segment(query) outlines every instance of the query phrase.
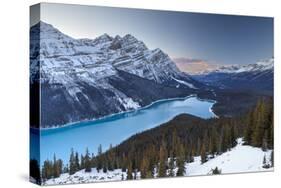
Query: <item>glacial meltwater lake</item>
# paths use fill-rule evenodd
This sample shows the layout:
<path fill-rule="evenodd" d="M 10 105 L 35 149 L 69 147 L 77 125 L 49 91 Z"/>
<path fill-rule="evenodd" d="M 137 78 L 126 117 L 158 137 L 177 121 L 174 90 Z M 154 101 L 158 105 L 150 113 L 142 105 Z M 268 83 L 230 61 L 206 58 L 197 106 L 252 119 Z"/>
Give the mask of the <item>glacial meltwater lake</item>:
<path fill-rule="evenodd" d="M 215 102 L 206 100 L 201 100 L 194 96 L 191 97 L 170 99 L 158 101 L 146 107 L 134 111 L 126 112 L 91 121 L 78 123 L 60 128 L 46 129 L 40 131 L 40 163 L 42 164 L 45 159 L 52 159 L 54 154 L 59 158 L 63 160 L 64 164 L 68 163 L 71 149 L 72 148 L 76 151 L 84 154 L 87 147 L 88 147 L 89 151 L 95 153 L 96 155 L 99 144 L 101 144 L 104 151 L 109 148 L 110 144 L 114 146 L 119 144 L 126 139 L 135 134 L 157 126 L 172 119 L 179 114 L 186 113 L 205 118 L 213 117 L 216 115 L 212 112 L 211 108 Z M 31 142 L 31 147 L 35 147 L 39 140 L 38 131 L 31 131 L 31 135 L 33 138 Z M 37 158 L 35 154 L 31 154 L 31 158 Z"/>

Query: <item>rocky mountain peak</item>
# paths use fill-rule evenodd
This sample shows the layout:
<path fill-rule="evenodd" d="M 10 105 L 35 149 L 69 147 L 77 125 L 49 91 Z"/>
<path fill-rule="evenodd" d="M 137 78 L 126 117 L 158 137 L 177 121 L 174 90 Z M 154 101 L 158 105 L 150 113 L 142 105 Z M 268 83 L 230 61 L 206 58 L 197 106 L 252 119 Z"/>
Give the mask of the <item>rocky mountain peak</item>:
<path fill-rule="evenodd" d="M 106 33 L 104 33 L 104 34 L 100 36 L 95 39 L 94 38 L 94 42 L 99 43 L 105 43 L 110 42 L 114 39 Z"/>
<path fill-rule="evenodd" d="M 232 65 L 227 65 L 221 66 L 216 69 L 208 71 L 203 72 L 203 74 L 218 73 L 235 73 L 252 72 L 260 72 L 269 70 L 273 70 L 274 59 L 272 58 L 269 59 L 257 61 L 258 62 L 254 63 L 243 65 L 236 64 Z"/>
<path fill-rule="evenodd" d="M 181 78 L 189 81 L 189 77 L 185 74 L 179 71 L 175 64 L 166 53 L 159 48 L 152 50 L 148 49 L 144 43 L 129 33 L 122 37 L 117 34 L 114 38 L 106 33 L 94 39 L 74 39 L 62 33 L 51 25 L 41 21 L 30 29 L 34 31 L 40 32 L 40 52 L 38 49 L 38 44 L 36 48 L 32 44 L 30 50 L 36 66 L 37 64 L 38 51 L 40 55 L 40 64 L 42 72 L 41 78 L 45 78 L 54 81 L 59 82 L 61 81 L 71 83 L 73 78 L 68 79 L 74 75 L 79 76 L 84 75 L 83 79 L 93 73 L 96 75 L 95 79 L 104 78 L 108 68 L 109 75 L 115 74 L 114 68 L 120 70 L 130 73 L 149 80 L 152 80 L 158 83 L 166 83 L 174 87 L 179 83 L 171 78 Z M 31 39 L 37 37 L 31 33 Z M 103 74 L 96 74 L 97 72 L 102 70 Z M 83 74 L 77 74 L 79 72 L 83 72 Z"/>
<path fill-rule="evenodd" d="M 123 40 L 134 42 L 137 42 L 138 41 L 134 36 L 130 34 L 126 34 L 123 38 Z"/>
<path fill-rule="evenodd" d="M 31 42 L 30 50 L 31 84 L 40 82 L 42 89 L 42 94 L 45 94 L 42 105 L 49 105 L 62 106 L 55 111 L 43 113 L 47 116 L 42 122 L 43 127 L 101 117 L 107 115 L 137 108 L 162 98 L 168 98 L 181 96 L 185 96 L 194 92 L 198 87 L 198 83 L 190 79 L 189 76 L 179 71 L 173 61 L 160 49 L 151 50 L 147 48 L 145 44 L 129 33 L 121 38 L 118 34 L 114 37 L 104 34 L 94 39 L 74 39 L 64 34 L 49 24 L 40 22 L 31 28 L 30 33 Z M 70 110 L 61 115 L 61 108 Z"/>
<path fill-rule="evenodd" d="M 71 37 L 66 35 L 60 31 L 52 25 L 44 22 L 42 21 L 39 22 L 31 28 L 31 30 L 35 29 L 36 31 L 39 27 L 40 31 L 40 40 L 65 40 L 63 41 L 75 40 Z"/>

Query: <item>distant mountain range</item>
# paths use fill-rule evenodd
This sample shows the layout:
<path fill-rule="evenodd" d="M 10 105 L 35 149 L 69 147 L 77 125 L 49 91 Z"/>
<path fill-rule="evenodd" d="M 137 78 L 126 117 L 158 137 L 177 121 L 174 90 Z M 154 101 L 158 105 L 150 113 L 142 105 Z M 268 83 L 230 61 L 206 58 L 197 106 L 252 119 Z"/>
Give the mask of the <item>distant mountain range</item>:
<path fill-rule="evenodd" d="M 273 85 L 274 63 L 274 58 L 265 60 L 252 64 L 244 65 L 238 65 L 222 66 L 214 70 L 204 72 L 200 74 L 192 76 L 197 80 L 211 86 L 217 87 L 221 89 L 234 90 L 245 90 L 254 92 L 262 94 L 273 95 Z"/>
<path fill-rule="evenodd" d="M 30 29 L 30 71 L 31 90 L 35 91 L 40 88 L 41 127 L 46 127 L 59 126 L 68 123 L 102 117 L 114 113 L 135 109 L 149 104 L 160 99 L 176 97 L 183 97 L 204 90 L 205 86 L 187 74 L 180 71 L 171 59 L 160 49 L 149 50 L 145 44 L 129 34 L 122 37 L 118 36 L 112 37 L 106 34 L 94 39 L 74 39 L 64 34 L 51 25 L 41 21 Z"/>

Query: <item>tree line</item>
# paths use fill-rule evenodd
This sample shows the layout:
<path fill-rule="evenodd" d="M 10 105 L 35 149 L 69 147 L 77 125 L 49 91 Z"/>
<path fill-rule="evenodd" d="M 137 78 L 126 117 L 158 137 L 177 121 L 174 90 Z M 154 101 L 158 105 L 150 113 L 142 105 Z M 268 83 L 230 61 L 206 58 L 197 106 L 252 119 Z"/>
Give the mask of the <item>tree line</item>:
<path fill-rule="evenodd" d="M 273 99 L 271 98 L 269 99 L 265 99 L 259 100 L 256 106 L 250 111 L 246 117 L 246 126 L 244 134 L 244 137 L 248 144 L 256 147 L 260 147 L 264 150 L 271 149 L 273 149 L 273 142 L 274 130 L 273 125 L 274 121 L 273 106 Z"/>
<path fill-rule="evenodd" d="M 46 179 L 54 178 L 59 177 L 63 172 L 67 172 L 65 171 L 63 171 L 63 161 L 60 159 L 56 159 L 56 157 L 54 154 L 53 160 L 48 160 L 44 161 L 44 162 L 41 174 L 43 180 Z"/>
<path fill-rule="evenodd" d="M 131 137 L 115 147 L 110 146 L 108 150 L 103 153 L 101 144 L 98 148 L 97 155 L 91 154 L 87 148 L 85 153 L 80 155 L 72 149 L 69 158 L 69 163 L 66 167 L 62 164 L 62 160 L 58 159 L 54 156 L 52 161 L 46 160 L 43 165 L 41 172 L 43 180 L 57 177 L 62 173 L 67 173 L 72 174 L 84 168 L 86 172 L 91 172 L 92 168 L 96 168 L 99 171 L 107 172 L 109 170 L 120 169 L 124 172 L 127 172 L 127 179 L 137 179 L 137 172 L 140 172 L 142 178 L 162 177 L 173 176 L 183 176 L 185 172 L 185 163 L 194 161 L 193 156 L 201 156 L 201 162 L 204 163 L 215 156 L 227 151 L 236 145 L 236 139 L 239 137 L 244 137 L 245 142 L 250 145 L 264 148 L 262 150 L 273 149 L 273 100 L 266 98 L 258 101 L 256 106 L 248 113 L 242 116 L 205 119 L 186 114 L 179 115 L 172 120 L 157 127 L 137 134 Z M 219 169 L 214 169 L 212 173 L 216 174 L 220 173 Z"/>

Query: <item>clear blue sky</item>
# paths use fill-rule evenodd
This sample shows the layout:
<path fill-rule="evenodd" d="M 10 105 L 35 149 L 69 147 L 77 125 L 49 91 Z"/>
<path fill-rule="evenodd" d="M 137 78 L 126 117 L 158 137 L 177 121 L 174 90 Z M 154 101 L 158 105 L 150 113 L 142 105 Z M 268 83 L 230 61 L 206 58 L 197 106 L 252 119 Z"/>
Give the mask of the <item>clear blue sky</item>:
<path fill-rule="evenodd" d="M 244 64 L 253 63 L 258 60 L 273 57 L 273 19 L 262 17 L 236 16 L 177 12 L 163 11 L 156 11 L 136 9 L 127 9 L 86 6 L 58 4 L 42 4 L 41 9 L 41 20 L 51 24 L 63 32 L 75 38 L 94 38 L 105 33 L 113 36 L 118 35 L 122 36 L 129 33 L 145 43 L 150 48 L 160 48 L 166 52 L 171 57 L 181 57 L 202 59 L 221 64 Z"/>

